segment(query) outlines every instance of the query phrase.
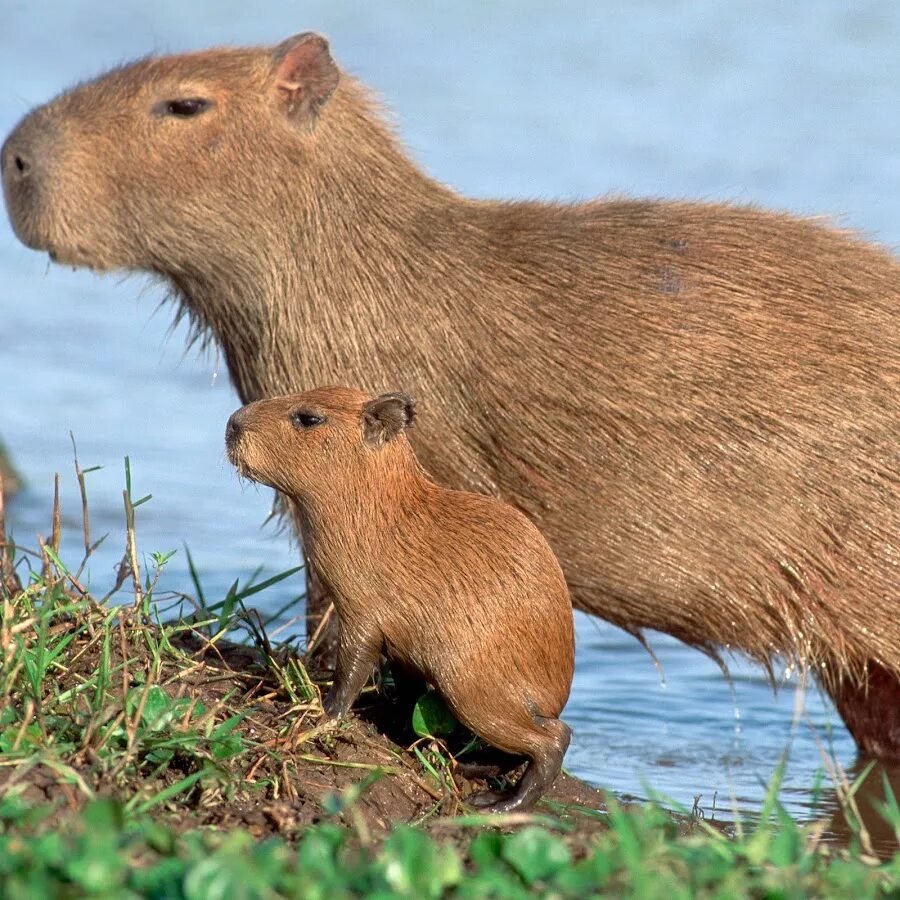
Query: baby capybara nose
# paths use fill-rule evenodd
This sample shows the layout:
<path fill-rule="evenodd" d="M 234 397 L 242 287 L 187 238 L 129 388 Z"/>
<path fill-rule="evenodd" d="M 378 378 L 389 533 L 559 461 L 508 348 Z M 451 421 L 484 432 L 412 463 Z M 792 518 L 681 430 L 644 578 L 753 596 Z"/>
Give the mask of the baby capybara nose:
<path fill-rule="evenodd" d="M 7 177 L 12 178 L 26 178 L 31 172 L 31 164 L 25 154 L 16 152 L 15 148 L 9 147 L 3 147 L 3 171 L 8 173 Z"/>

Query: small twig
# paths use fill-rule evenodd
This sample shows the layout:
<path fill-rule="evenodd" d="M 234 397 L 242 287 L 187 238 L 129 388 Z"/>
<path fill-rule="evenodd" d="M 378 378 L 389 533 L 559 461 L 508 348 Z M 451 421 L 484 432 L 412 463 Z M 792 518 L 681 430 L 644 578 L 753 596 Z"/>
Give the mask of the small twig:
<path fill-rule="evenodd" d="M 25 702 L 25 710 L 20 727 L 15 737 L 11 748 L 13 752 L 18 750 L 25 733 L 28 727 L 31 723 L 35 714 L 35 704 L 32 698 L 27 698 Z"/>
<path fill-rule="evenodd" d="M 335 760 L 328 759 L 327 757 L 320 757 L 310 754 L 296 754 L 294 758 L 314 764 L 342 768 L 359 769 L 369 771 L 376 771 L 380 770 L 386 774 L 398 776 L 407 774 L 406 770 L 400 768 L 360 762 Z"/>
<path fill-rule="evenodd" d="M 55 556 L 59 559 L 59 552 L 61 536 L 60 490 L 60 477 L 58 472 L 54 476 L 54 495 L 52 521 L 51 537 L 50 546 Z"/>
<path fill-rule="evenodd" d="M 259 756 L 259 757 L 253 764 L 244 776 L 244 780 L 249 783 L 254 783 L 256 772 L 260 765 L 268 758 L 268 754 L 264 753 Z"/>
<path fill-rule="evenodd" d="M 15 594 L 21 591 L 21 584 L 14 569 L 14 562 L 12 550 L 12 545 L 8 542 L 5 524 L 4 492 L 2 473 L 0 471 L 0 586 L 10 594 Z"/>
<path fill-rule="evenodd" d="M 448 793 L 442 793 L 430 785 L 423 779 L 416 775 L 412 774 L 410 776 L 413 782 L 421 789 L 431 796 L 433 799 L 442 801 L 455 795 Z"/>
<path fill-rule="evenodd" d="M 95 548 L 91 547 L 90 532 L 90 520 L 85 477 L 84 471 L 80 465 L 77 453 L 77 448 L 73 432 L 70 431 L 70 438 L 72 443 L 75 469 L 80 491 L 82 504 L 82 518 L 84 545 L 85 551 L 84 561 L 82 567 Z"/>
<path fill-rule="evenodd" d="M 553 824 L 560 827 L 557 823 L 545 816 L 532 813 L 514 813 L 481 813 L 471 817 L 449 818 L 438 819 L 432 823 L 432 827 L 444 829 L 454 829 L 489 826 L 494 827 L 503 827 L 519 825 L 538 824 L 546 826 Z"/>
<path fill-rule="evenodd" d="M 303 656 L 305 663 L 310 659 L 319 641 L 324 630 L 327 626 L 334 612 L 334 605 L 332 601 L 328 606 L 313 634 L 308 643 L 307 648 Z"/>
<path fill-rule="evenodd" d="M 76 796 L 70 785 L 63 781 L 57 782 L 57 787 L 62 791 L 65 796 L 70 811 L 77 811 L 78 807 L 78 804 Z"/>
<path fill-rule="evenodd" d="M 294 802 L 297 798 L 297 794 L 290 776 L 287 765 L 287 761 L 283 760 L 281 765 L 282 775 L 281 785 L 283 785 L 285 798 L 290 802 Z M 277 800 L 277 794 L 275 798 Z"/>
<path fill-rule="evenodd" d="M 41 580 L 45 585 L 50 581 L 51 573 L 51 568 L 50 557 L 46 550 L 47 544 L 43 535 L 38 534 L 37 539 L 40 551 L 42 561 L 41 572 Z"/>
<path fill-rule="evenodd" d="M 118 619 L 118 624 L 120 640 L 120 650 L 122 657 L 122 695 L 123 699 L 127 697 L 131 684 L 131 678 L 128 663 L 129 659 L 128 654 L 128 643 L 124 619 L 121 615 Z"/>
<path fill-rule="evenodd" d="M 300 720 L 296 720 L 291 726 L 288 734 L 277 736 L 263 742 L 263 746 L 270 748 L 285 748 L 290 750 L 302 746 L 320 735 L 334 730 L 336 726 L 335 720 L 325 720 L 307 731 L 297 734 L 295 728 Z M 311 760 L 327 762 L 326 758 L 312 757 Z"/>
<path fill-rule="evenodd" d="M 127 546 L 125 553 L 116 568 L 116 579 L 112 587 L 99 601 L 100 605 L 104 605 L 120 590 L 131 573 L 128 556 Z"/>
<path fill-rule="evenodd" d="M 124 489 L 123 493 L 126 521 L 126 555 L 132 578 L 136 606 L 141 606 L 143 595 L 140 580 L 140 573 L 138 564 L 136 544 L 134 509 L 128 490 Z"/>

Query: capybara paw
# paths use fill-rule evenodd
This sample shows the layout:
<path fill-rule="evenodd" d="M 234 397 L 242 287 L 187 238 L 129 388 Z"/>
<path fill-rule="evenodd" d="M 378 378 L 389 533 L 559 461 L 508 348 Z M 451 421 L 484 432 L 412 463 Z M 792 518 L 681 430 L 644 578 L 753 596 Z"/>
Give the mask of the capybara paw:
<path fill-rule="evenodd" d="M 333 688 L 326 696 L 323 702 L 323 708 L 324 718 L 331 719 L 339 719 L 344 717 L 349 710 L 339 697 L 334 696 Z"/>
<path fill-rule="evenodd" d="M 508 811 L 504 807 L 511 798 L 510 795 L 494 791 L 484 791 L 470 795 L 465 802 L 469 805 L 483 812 L 503 812 Z"/>

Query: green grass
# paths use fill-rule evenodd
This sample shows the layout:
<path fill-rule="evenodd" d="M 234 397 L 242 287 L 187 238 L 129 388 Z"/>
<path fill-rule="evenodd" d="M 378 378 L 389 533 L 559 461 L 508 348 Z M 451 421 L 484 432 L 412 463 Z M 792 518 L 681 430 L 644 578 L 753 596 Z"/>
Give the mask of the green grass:
<path fill-rule="evenodd" d="M 610 798 L 599 811 L 545 801 L 537 815 L 462 815 L 453 759 L 438 737 L 453 726 L 431 694 L 418 704 L 411 726 L 418 739 L 407 747 L 395 745 L 356 719 L 337 724 L 321 721 L 320 693 L 297 653 L 268 639 L 265 620 L 247 606 L 247 600 L 293 572 L 233 586 L 222 599 L 207 598 L 188 554 L 196 596 L 162 599 L 159 577 L 172 554 L 138 557 L 134 513 L 148 497 L 134 502 L 126 469 L 124 562 L 105 602 L 97 601 L 80 579 L 92 551 L 84 472 L 76 466 L 83 495 L 85 560 L 72 570 L 59 559 L 59 509 L 53 509 L 49 538 L 36 549 L 0 553 L 0 896 L 250 898 L 615 896 L 620 897 L 900 897 L 900 853 L 889 860 L 874 858 L 862 824 L 843 848 L 823 843 L 815 826 L 796 824 L 778 803 L 779 772 L 775 772 L 759 821 L 730 837 L 692 816 L 675 817 L 657 804 L 626 808 Z M 900 840 L 900 809 L 887 784 L 882 814 Z M 7 543 L 0 518 L 0 544 Z"/>
<path fill-rule="evenodd" d="M 610 829 L 597 834 L 586 851 L 576 857 L 565 834 L 531 824 L 516 830 L 494 828 L 475 817 L 447 821 L 430 833 L 399 824 L 378 840 L 367 839 L 351 827 L 329 822 L 307 826 L 294 842 L 277 837 L 259 841 L 245 830 L 176 832 L 146 815 L 130 815 L 117 800 L 95 800 L 61 829 L 42 828 L 40 811 L 9 797 L 0 803 L 0 877 L 4 897 L 79 896 L 197 898 L 287 897 L 334 898 L 357 896 L 398 897 L 524 897 L 534 895 L 577 898 L 595 895 L 642 898 L 747 897 L 897 897 L 900 890 L 900 857 L 880 865 L 849 850 L 833 856 L 809 847 L 806 833 L 788 819 L 761 827 L 739 842 L 703 830 L 684 837 L 667 814 L 652 806 L 627 813 L 612 803 L 609 813 Z"/>

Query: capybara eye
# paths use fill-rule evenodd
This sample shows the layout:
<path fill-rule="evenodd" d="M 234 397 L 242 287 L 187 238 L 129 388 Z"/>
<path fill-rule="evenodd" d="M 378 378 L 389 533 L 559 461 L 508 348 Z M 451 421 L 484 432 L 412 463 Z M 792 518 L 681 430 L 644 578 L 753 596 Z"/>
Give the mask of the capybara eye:
<path fill-rule="evenodd" d="M 163 101 L 155 106 L 155 111 L 160 115 L 168 115 L 183 118 L 193 117 L 206 111 L 213 105 L 212 101 L 202 98 L 193 97 L 195 98 L 185 98 Z"/>
<path fill-rule="evenodd" d="M 305 409 L 297 409 L 291 413 L 291 422 L 294 427 L 298 429 L 304 429 L 311 428 L 324 422 L 325 417 Z"/>

